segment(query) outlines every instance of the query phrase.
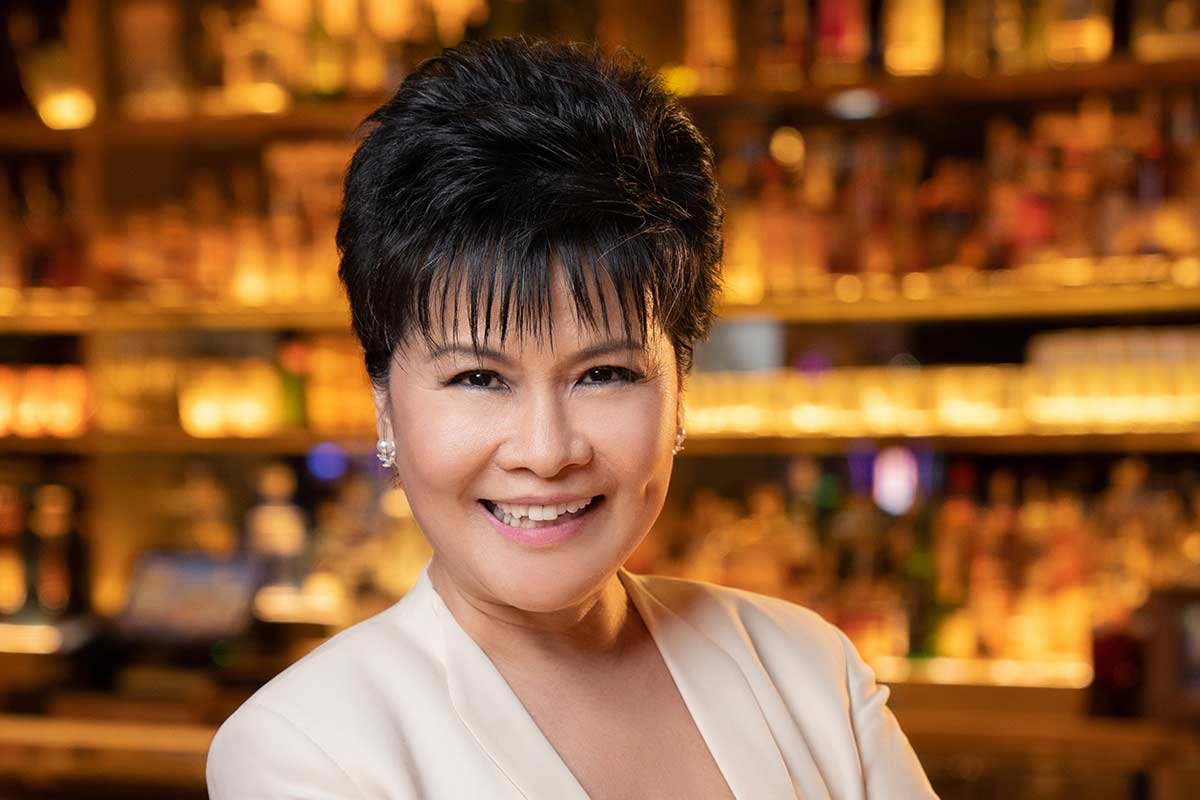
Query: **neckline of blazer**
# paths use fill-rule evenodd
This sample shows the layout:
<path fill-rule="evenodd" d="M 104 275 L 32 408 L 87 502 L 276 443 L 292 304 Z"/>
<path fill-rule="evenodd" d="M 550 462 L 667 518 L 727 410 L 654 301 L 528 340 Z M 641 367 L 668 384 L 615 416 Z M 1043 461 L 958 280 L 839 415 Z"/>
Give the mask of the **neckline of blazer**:
<path fill-rule="evenodd" d="M 647 627 L 699 731 L 735 797 L 795 800 L 796 790 L 764 713 L 748 681 L 733 657 L 700 630 L 656 597 L 641 578 L 622 568 L 617 573 Z M 412 590 L 414 594 L 425 594 L 439 624 L 449 695 L 456 712 L 487 754 L 523 796 L 530 798 L 587 798 L 586 793 L 489 658 L 458 623 L 427 577 L 428 564 Z"/>

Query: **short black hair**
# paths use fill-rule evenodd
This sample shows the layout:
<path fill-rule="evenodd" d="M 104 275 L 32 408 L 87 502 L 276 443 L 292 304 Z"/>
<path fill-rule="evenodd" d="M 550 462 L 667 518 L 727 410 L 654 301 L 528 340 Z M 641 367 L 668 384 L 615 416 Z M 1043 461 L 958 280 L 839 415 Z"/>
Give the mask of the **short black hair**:
<path fill-rule="evenodd" d="M 570 288 L 579 320 L 593 326 L 609 323 L 603 288 L 615 291 L 626 332 L 645 343 L 649 319 L 659 324 L 673 345 L 682 374 L 690 368 L 694 344 L 708 334 L 720 285 L 723 211 L 710 148 L 684 109 L 640 60 L 623 51 L 610 56 L 593 46 L 516 37 L 461 44 L 421 63 L 402 83 L 393 97 L 365 119 L 363 137 L 349 165 L 337 235 L 341 277 L 372 382 L 386 388 L 394 349 L 415 332 L 432 344 L 450 319 L 457 327 L 460 297 L 464 297 L 473 346 L 489 336 L 495 311 L 501 342 L 513 328 L 521 335 L 547 333 L 552 269 L 557 265 Z"/>

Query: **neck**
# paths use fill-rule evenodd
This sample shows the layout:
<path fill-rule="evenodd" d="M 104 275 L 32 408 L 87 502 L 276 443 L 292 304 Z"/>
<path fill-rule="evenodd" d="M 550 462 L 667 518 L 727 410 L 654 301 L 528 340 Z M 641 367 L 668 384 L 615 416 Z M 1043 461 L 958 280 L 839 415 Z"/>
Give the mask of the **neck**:
<path fill-rule="evenodd" d="M 482 598 L 460 586 L 434 556 L 429 568 L 430 581 L 458 623 L 494 662 L 519 663 L 532 659 L 561 661 L 580 660 L 593 664 L 619 658 L 626 650 L 637 626 L 638 616 L 619 577 L 614 573 L 598 588 L 577 604 L 549 612 L 531 612 Z"/>

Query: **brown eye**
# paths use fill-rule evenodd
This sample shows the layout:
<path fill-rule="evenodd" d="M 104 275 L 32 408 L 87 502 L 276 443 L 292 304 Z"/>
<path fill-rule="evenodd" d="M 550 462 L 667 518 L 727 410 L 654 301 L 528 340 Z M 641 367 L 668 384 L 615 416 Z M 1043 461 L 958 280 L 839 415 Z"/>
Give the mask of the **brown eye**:
<path fill-rule="evenodd" d="M 461 373 L 450 380 L 448 384 L 461 384 L 476 388 L 487 389 L 494 388 L 498 381 L 495 373 L 487 370 L 476 370 L 473 371 Z"/>
<path fill-rule="evenodd" d="M 634 373 L 625 368 L 609 366 L 590 368 L 584 375 L 583 384 L 607 384 L 615 382 L 632 382 Z"/>

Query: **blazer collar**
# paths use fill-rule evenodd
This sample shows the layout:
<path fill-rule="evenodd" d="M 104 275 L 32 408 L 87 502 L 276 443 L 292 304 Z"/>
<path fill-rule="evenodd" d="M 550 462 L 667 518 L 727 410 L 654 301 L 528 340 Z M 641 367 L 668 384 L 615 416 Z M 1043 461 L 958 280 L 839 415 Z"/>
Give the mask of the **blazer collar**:
<path fill-rule="evenodd" d="M 639 577 L 622 568 L 618 574 L 652 636 L 698 728 L 735 797 L 756 800 L 796 799 L 797 792 L 765 716 L 747 679 L 733 657 L 701 631 L 653 595 Z"/>
<path fill-rule="evenodd" d="M 729 654 L 651 594 L 636 576 L 622 569 L 617 573 L 651 634 L 699 730 L 731 790 L 739 800 L 794 800 L 798 794 L 757 700 L 740 668 Z M 485 653 L 459 625 L 429 581 L 426 570 L 414 590 L 428 591 L 443 634 L 444 656 L 450 698 L 461 719 L 491 758 L 525 797 L 586 800 L 586 793 Z"/>
<path fill-rule="evenodd" d="M 450 699 L 460 718 L 492 760 L 524 797 L 536 800 L 543 798 L 562 798 L 566 800 L 587 800 L 586 793 L 489 658 L 457 622 L 429 580 L 426 567 L 418 581 L 427 587 L 443 635 L 444 657 Z"/>

